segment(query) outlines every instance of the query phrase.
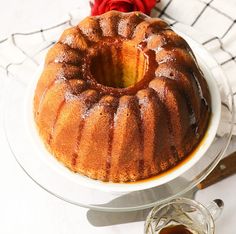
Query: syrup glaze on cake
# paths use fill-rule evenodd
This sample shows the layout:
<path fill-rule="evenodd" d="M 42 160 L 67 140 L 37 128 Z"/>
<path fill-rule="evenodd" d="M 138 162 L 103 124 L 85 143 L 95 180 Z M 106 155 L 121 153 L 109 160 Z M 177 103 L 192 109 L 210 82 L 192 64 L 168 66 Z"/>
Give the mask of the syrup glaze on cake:
<path fill-rule="evenodd" d="M 104 181 L 121 182 L 135 181 L 152 177 L 175 166 L 195 149 L 205 134 L 209 121 L 211 109 L 209 90 L 192 52 L 186 41 L 175 33 L 163 20 L 149 17 L 139 12 L 125 13 L 112 11 L 99 16 L 86 18 L 76 26 L 65 30 L 60 39 L 49 51 L 46 58 L 44 70 L 39 80 L 35 91 L 34 102 L 34 116 L 39 134 L 50 152 L 60 161 L 71 170 L 95 179 Z"/>

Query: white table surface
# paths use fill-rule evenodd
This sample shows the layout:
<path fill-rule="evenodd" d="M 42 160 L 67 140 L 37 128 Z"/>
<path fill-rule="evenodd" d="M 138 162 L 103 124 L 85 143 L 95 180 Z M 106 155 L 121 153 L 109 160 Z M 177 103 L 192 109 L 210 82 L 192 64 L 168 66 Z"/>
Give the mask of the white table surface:
<path fill-rule="evenodd" d="M 0 234 L 67 234 L 88 234 L 92 233 L 96 234 L 125 233 L 136 234 L 143 233 L 143 228 L 144 222 L 140 221 L 146 216 L 146 211 L 126 213 L 127 214 L 107 214 L 98 212 L 94 212 L 69 204 L 54 197 L 43 190 L 34 183 L 22 170 L 18 165 L 11 154 L 5 140 L 2 128 L 0 128 L 0 186 Z M 53 1 L 43 0 L 39 1 L 33 0 L 1 0 L 0 17 L 0 39 L 14 32 L 30 31 L 52 25 L 58 22 L 70 10 L 77 6 L 79 0 L 63 0 Z M 208 188 L 197 193 L 197 200 L 201 201 L 205 204 L 215 198 L 222 198 L 226 204 L 222 215 L 216 224 L 216 234 L 236 234 L 236 174 Z M 2 104 L 0 99 L 0 110 Z M 115 224 L 120 222 L 124 224 Z M 2 123 L 2 115 L 0 120 Z"/>

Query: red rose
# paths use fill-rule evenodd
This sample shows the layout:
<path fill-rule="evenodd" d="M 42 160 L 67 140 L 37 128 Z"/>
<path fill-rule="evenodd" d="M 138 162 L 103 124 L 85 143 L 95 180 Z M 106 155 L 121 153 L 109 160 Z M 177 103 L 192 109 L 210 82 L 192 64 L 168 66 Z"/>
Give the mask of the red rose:
<path fill-rule="evenodd" d="M 115 10 L 123 12 L 140 11 L 144 13 L 149 15 L 151 10 L 155 6 L 156 2 L 159 2 L 159 0 L 95 0 L 94 4 L 92 6 L 91 15 L 99 15 L 111 10 Z"/>

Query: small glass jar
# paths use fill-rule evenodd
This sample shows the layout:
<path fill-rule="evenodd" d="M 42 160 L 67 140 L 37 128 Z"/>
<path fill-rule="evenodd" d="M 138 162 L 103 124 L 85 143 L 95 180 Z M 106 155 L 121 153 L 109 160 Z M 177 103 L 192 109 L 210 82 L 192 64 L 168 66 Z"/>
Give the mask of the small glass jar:
<path fill-rule="evenodd" d="M 157 206 L 152 209 L 147 218 L 145 224 L 145 234 L 163 234 L 165 233 L 172 234 L 176 233 L 181 229 L 183 231 L 178 233 L 195 234 L 215 234 L 215 226 L 214 222 L 220 215 L 224 205 L 223 201 L 219 199 L 214 200 L 206 207 L 197 201 L 185 198 L 178 198 L 170 201 L 168 203 Z"/>

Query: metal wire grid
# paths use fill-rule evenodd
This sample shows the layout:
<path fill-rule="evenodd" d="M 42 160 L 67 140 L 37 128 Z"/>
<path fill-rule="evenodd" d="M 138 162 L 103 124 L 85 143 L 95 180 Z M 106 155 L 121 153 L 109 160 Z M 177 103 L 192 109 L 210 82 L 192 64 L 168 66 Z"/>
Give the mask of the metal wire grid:
<path fill-rule="evenodd" d="M 236 66 L 236 55 L 232 54 L 229 50 L 226 49 L 224 45 L 223 40 L 230 32 L 234 27 L 236 24 L 236 18 L 234 18 L 229 15 L 220 9 L 212 5 L 215 0 L 206 1 L 208 0 L 194 0 L 200 2 L 204 5 L 203 6 L 202 8 L 199 12 L 199 13 L 194 19 L 190 26 L 194 27 L 196 24 L 207 10 L 209 8 L 213 10 L 216 14 L 216 15 L 220 15 L 225 18 L 229 20 L 231 22 L 230 25 L 226 26 L 224 33 L 220 36 L 214 36 L 210 38 L 205 41 L 201 42 L 204 46 L 213 42 L 213 41 L 217 41 L 219 48 L 222 52 L 227 54 L 230 57 L 225 60 L 220 62 L 220 65 L 224 65 L 232 61 L 234 61 Z M 178 21 L 174 16 L 170 16 L 167 12 L 167 10 L 174 1 L 175 0 L 169 0 L 163 8 L 164 9 L 160 9 L 157 4 L 156 8 L 154 9 L 158 12 L 157 15 L 159 17 L 163 17 L 163 16 L 171 20 L 172 21 L 172 25 L 174 25 L 178 23 Z M 217 27 L 217 25 L 214 26 Z"/>
<path fill-rule="evenodd" d="M 45 54 L 48 48 L 52 46 L 55 42 L 55 38 L 58 38 L 62 31 L 69 26 L 75 25 L 78 20 L 78 14 L 76 18 L 71 12 L 66 20 L 54 26 L 27 33 L 15 33 L 0 41 L 0 70 L 3 69 L 7 76 L 19 77 L 21 73 L 19 70 L 26 70 L 26 66 L 29 69 L 28 74 L 35 69 L 35 65 L 37 67 Z M 201 4 L 198 14 L 194 16 L 189 26 L 195 27 L 209 8 L 216 16 L 220 16 L 228 20 L 230 24 L 226 26 L 221 36 L 218 35 L 210 36 L 200 43 L 209 49 L 212 43 L 218 43 L 214 46 L 213 55 L 218 49 L 218 53 L 224 54 L 224 60 L 217 61 L 223 66 L 233 61 L 236 67 L 236 55 L 231 52 L 230 50 L 225 47 L 224 40 L 228 34 L 230 34 L 231 30 L 235 29 L 236 19 L 214 5 L 218 0 L 189 0 L 184 3 L 197 4 L 195 3 Z M 155 17 L 157 16 L 168 20 L 172 26 L 182 23 L 174 14 L 170 15 L 167 10 L 177 4 L 181 7 L 181 2 L 183 3 L 183 0 L 163 0 L 156 5 L 151 15 Z M 189 10 L 184 7 L 184 12 Z M 236 91 L 232 94 L 236 96 Z"/>
<path fill-rule="evenodd" d="M 50 38 L 53 35 L 56 39 L 56 34 L 60 33 L 65 27 L 72 26 L 72 22 L 73 18 L 69 13 L 68 19 L 56 25 L 46 28 L 27 33 L 14 33 L 8 37 L 0 41 L 0 49 L 4 47 L 11 51 L 17 53 L 19 56 L 19 51 L 23 55 L 18 61 L 14 61 L 14 53 L 11 57 L 5 56 L 5 60 L 3 61 L 0 60 L 0 68 L 4 70 L 7 76 L 15 76 L 15 74 L 11 71 L 11 67 L 16 66 L 21 66 L 29 60 L 34 66 L 39 66 L 41 54 L 43 55 L 45 51 L 53 45 L 56 41 Z M 34 47 L 33 52 L 30 48 L 26 48 L 17 41 L 23 39 L 27 44 L 27 40 L 33 39 L 35 36 L 38 37 L 36 42 L 33 47 Z"/>

